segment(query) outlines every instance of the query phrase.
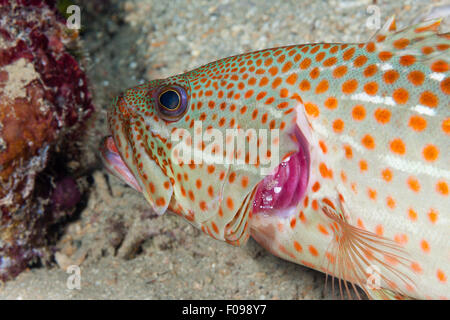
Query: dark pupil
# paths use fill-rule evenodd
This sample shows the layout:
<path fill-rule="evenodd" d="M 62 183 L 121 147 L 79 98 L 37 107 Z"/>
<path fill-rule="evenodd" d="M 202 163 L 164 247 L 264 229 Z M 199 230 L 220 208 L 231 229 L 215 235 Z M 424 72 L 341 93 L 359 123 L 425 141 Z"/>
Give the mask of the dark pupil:
<path fill-rule="evenodd" d="M 161 95 L 159 99 L 162 106 L 168 109 L 172 109 L 170 110 L 176 109 L 179 105 L 179 98 L 178 94 L 174 91 L 172 90 L 168 90 Z"/>

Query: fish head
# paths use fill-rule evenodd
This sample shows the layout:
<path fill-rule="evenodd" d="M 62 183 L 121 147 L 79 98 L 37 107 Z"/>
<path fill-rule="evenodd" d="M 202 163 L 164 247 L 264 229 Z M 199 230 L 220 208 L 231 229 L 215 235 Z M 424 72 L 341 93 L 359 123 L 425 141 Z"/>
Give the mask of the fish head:
<path fill-rule="evenodd" d="M 106 138 L 101 149 L 105 165 L 112 172 L 144 195 L 158 215 L 169 209 L 212 237 L 236 245 L 244 244 L 249 236 L 249 217 L 253 214 L 289 214 L 304 195 L 309 176 L 309 153 L 307 143 L 296 123 L 296 106 L 300 103 L 295 99 L 268 94 L 263 98 L 245 88 L 242 74 L 227 65 L 237 65 L 248 60 L 242 56 L 229 61 L 216 62 L 187 73 L 162 80 L 154 80 L 126 91 L 114 100 L 107 116 L 112 135 Z"/>

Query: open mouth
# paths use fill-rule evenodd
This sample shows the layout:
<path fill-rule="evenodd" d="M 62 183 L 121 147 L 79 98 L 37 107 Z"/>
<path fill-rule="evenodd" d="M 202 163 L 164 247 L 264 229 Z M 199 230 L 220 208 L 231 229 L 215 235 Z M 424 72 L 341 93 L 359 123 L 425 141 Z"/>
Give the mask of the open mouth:
<path fill-rule="evenodd" d="M 298 203 L 302 200 L 307 188 L 310 168 L 310 160 L 308 148 L 308 143 L 298 127 L 297 126 L 293 134 L 293 139 L 298 143 L 299 151 L 291 155 L 279 164 L 272 174 L 265 177 L 258 185 L 256 193 L 253 202 L 253 214 L 260 214 L 275 215 L 285 217 L 295 214 L 295 209 Z"/>
<path fill-rule="evenodd" d="M 108 171 L 117 177 L 125 182 L 130 186 L 136 190 L 142 193 L 142 189 L 138 183 L 136 179 L 122 159 L 111 135 L 104 138 L 101 144 L 100 149 L 102 157 L 103 162 Z"/>

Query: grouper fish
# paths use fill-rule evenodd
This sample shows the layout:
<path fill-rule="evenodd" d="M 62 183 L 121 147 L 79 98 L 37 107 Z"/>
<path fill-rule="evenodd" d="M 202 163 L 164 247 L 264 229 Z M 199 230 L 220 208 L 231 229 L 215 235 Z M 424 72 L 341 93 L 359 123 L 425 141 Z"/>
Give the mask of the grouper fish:
<path fill-rule="evenodd" d="M 437 31 L 441 20 L 430 20 L 397 31 L 392 17 L 368 42 L 347 44 L 325 43 L 293 45 L 247 53 L 215 61 L 191 71 L 164 79 L 152 80 L 124 92 L 114 99 L 107 115 L 111 134 L 102 141 L 101 152 L 106 168 L 145 196 L 155 213 L 173 212 L 213 238 L 237 246 L 243 245 L 250 236 L 276 256 L 326 273 L 342 294 L 359 297 L 359 286 L 370 298 L 397 299 L 450 299 L 450 210 L 449 193 L 450 171 L 450 83 L 449 62 L 450 34 Z"/>

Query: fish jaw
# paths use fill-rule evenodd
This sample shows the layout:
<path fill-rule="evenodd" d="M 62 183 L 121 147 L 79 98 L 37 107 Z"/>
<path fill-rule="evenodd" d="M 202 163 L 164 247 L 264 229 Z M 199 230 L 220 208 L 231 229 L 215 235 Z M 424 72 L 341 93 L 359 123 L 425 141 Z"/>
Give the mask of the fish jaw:
<path fill-rule="evenodd" d="M 102 141 L 100 147 L 101 157 L 106 169 L 112 174 L 123 181 L 128 185 L 137 191 L 142 193 L 142 189 L 135 177 L 121 157 L 113 139 L 112 136 L 106 136 Z"/>

